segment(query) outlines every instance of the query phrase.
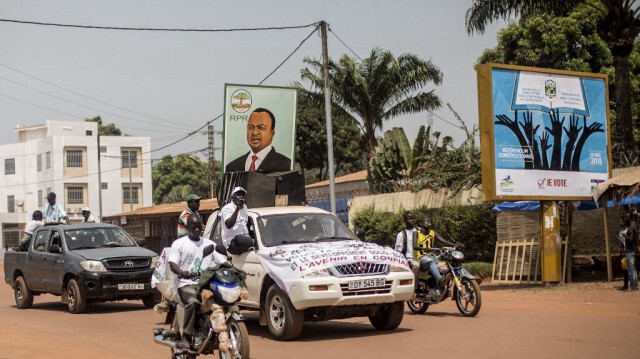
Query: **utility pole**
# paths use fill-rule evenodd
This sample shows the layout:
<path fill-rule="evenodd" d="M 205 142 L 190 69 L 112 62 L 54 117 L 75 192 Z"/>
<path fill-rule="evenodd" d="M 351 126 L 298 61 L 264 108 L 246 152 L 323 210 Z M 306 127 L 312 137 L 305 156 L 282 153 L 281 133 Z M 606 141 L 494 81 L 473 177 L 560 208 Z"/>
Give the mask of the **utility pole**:
<path fill-rule="evenodd" d="M 324 85 L 326 125 L 327 137 L 327 148 L 328 162 L 329 180 L 330 200 L 331 212 L 335 214 L 336 212 L 335 183 L 334 163 L 333 152 L 332 121 L 331 116 L 331 100 L 329 82 L 328 60 L 327 39 L 327 24 L 324 20 L 320 22 L 322 41 L 322 50 L 324 74 Z"/>
<path fill-rule="evenodd" d="M 133 211 L 132 192 L 132 166 L 132 160 L 133 154 L 136 152 L 132 151 L 129 151 L 129 158 L 128 162 L 129 172 L 129 195 L 130 211 Z"/>
<path fill-rule="evenodd" d="M 98 131 L 97 136 L 97 156 L 98 178 L 98 195 L 99 203 L 98 220 L 101 224 L 102 222 L 102 201 L 101 168 L 101 161 L 100 140 L 100 136 Z"/>
<path fill-rule="evenodd" d="M 214 143 L 215 145 L 214 136 L 214 126 L 209 124 L 207 133 L 208 137 L 208 178 L 210 190 L 210 194 L 209 198 L 214 198 L 215 194 L 215 186 L 214 182 L 215 170 L 214 165 L 215 167 L 215 161 L 214 156 L 215 152 Z"/>

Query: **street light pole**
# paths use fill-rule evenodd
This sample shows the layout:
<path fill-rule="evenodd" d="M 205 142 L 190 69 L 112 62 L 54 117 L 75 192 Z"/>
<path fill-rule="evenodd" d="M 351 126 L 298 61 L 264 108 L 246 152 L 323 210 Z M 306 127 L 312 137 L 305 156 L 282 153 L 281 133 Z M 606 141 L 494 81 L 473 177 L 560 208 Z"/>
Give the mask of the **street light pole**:
<path fill-rule="evenodd" d="M 335 214 L 336 212 L 335 183 L 333 147 L 332 127 L 331 110 L 331 100 L 329 82 L 328 60 L 327 39 L 327 25 L 325 21 L 320 21 L 322 40 L 322 51 L 324 75 L 324 87 L 325 109 L 326 120 L 327 142 L 327 152 L 328 162 L 329 180 L 330 202 L 331 212 Z"/>

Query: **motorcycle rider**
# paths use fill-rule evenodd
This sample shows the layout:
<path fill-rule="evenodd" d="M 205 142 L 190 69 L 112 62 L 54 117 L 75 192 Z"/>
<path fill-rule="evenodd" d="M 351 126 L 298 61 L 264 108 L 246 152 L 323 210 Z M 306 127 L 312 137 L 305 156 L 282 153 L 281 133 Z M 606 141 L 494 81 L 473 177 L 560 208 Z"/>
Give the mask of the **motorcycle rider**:
<path fill-rule="evenodd" d="M 431 249 L 435 247 L 434 243 L 436 239 L 447 246 L 463 248 L 463 245 L 446 240 L 431 228 L 432 224 L 430 218 L 426 217 L 422 220 L 420 230 L 413 234 L 413 239 L 414 257 L 419 258 L 420 268 L 428 267 L 439 288 L 443 286 L 445 277 L 440 274 L 437 265 L 437 256 Z M 425 256 L 421 254 L 426 253 Z"/>
<path fill-rule="evenodd" d="M 171 250 L 168 260 L 171 271 L 178 275 L 178 280 L 176 285 L 179 296 L 184 306 L 183 334 L 181 340 L 176 346 L 181 349 L 186 349 L 190 347 L 197 313 L 201 304 L 200 299 L 197 294 L 197 281 L 192 278 L 198 275 L 213 262 L 217 264 L 223 263 L 228 259 L 214 249 L 213 253 L 203 258 L 204 250 L 208 245 L 217 246 L 212 240 L 201 237 L 203 226 L 202 218 L 196 213 L 191 213 L 187 219 L 187 225 L 188 235 L 182 237 L 175 240 L 171 246 Z"/>

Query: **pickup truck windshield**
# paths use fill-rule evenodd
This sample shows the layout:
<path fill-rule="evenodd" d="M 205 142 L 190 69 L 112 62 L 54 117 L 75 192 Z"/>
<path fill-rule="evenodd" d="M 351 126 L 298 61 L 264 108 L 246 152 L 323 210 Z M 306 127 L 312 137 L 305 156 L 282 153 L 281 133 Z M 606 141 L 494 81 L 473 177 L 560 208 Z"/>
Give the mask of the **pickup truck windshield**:
<path fill-rule="evenodd" d="M 259 218 L 258 224 L 263 242 L 265 246 L 270 246 L 291 243 L 325 242 L 347 240 L 357 240 L 357 238 L 340 219 L 334 216 L 323 214 L 287 214 L 281 215 L 263 216 Z"/>
<path fill-rule="evenodd" d="M 67 247 L 71 250 L 109 247 L 124 247 L 137 246 L 133 240 L 125 231 L 120 228 L 107 227 L 105 228 L 93 228 L 64 230 Z"/>

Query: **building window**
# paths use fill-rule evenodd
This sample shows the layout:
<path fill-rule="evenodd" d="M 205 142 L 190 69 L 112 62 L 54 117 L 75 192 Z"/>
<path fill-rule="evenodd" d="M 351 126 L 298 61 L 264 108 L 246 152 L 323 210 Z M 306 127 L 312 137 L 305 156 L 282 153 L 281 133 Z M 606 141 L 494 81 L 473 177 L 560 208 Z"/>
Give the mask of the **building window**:
<path fill-rule="evenodd" d="M 37 170 L 38 172 L 42 171 L 42 158 L 41 154 L 38 154 L 37 157 Z"/>
<path fill-rule="evenodd" d="M 15 174 L 15 158 L 8 158 L 4 160 L 5 168 L 5 175 L 14 174 Z"/>
<path fill-rule="evenodd" d="M 43 207 L 43 194 L 42 190 L 38 190 L 38 207 Z"/>
<path fill-rule="evenodd" d="M 86 134 L 87 136 L 91 136 L 92 135 L 92 131 L 90 130 L 86 130 Z"/>
<path fill-rule="evenodd" d="M 47 195 L 52 192 L 51 189 L 52 188 L 47 188 L 46 191 L 46 195 Z"/>
<path fill-rule="evenodd" d="M 80 204 L 84 203 L 83 196 L 83 187 L 67 187 L 67 203 L 70 204 Z"/>
<path fill-rule="evenodd" d="M 102 182 L 101 185 L 101 189 L 108 189 L 108 183 L 106 182 Z"/>
<path fill-rule="evenodd" d="M 127 204 L 131 203 L 136 204 L 138 203 L 138 187 L 123 187 L 123 194 L 124 198 L 123 199 L 123 203 Z"/>
<path fill-rule="evenodd" d="M 137 151 L 121 151 L 122 164 L 122 168 L 137 168 Z"/>
<path fill-rule="evenodd" d="M 107 151 L 107 147 L 105 146 L 100 146 L 100 153 L 106 153 Z"/>
<path fill-rule="evenodd" d="M 51 167 L 51 152 L 49 151 L 47 151 L 45 155 L 46 169 L 50 169 Z"/>
<path fill-rule="evenodd" d="M 15 211 L 15 199 L 14 195 L 8 195 L 7 198 L 7 211 L 10 213 L 14 213 Z"/>
<path fill-rule="evenodd" d="M 82 150 L 68 150 L 67 153 L 67 167 L 81 167 L 83 166 L 82 162 Z"/>

